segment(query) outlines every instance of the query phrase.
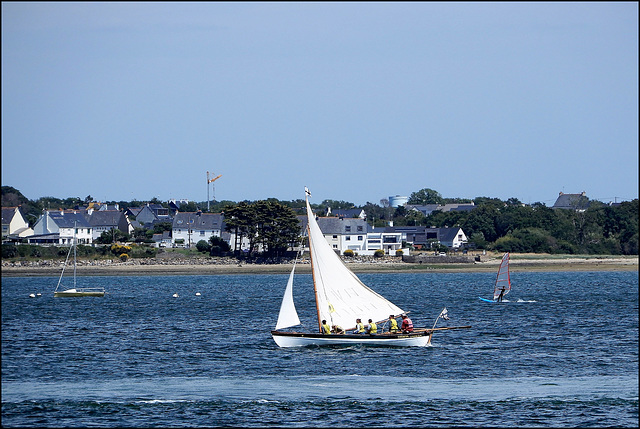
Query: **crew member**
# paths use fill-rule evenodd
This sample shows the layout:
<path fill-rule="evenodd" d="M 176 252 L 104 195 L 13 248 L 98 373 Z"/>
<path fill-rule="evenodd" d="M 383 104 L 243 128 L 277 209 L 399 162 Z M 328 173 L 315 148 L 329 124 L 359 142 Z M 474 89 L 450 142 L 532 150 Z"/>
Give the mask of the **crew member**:
<path fill-rule="evenodd" d="M 327 323 L 326 320 L 322 320 L 322 333 L 327 335 L 330 334 L 331 334 L 331 329 Z"/>
<path fill-rule="evenodd" d="M 366 331 L 366 333 L 372 335 L 376 335 L 377 333 L 377 327 L 376 323 L 373 322 L 372 319 L 368 319 L 368 323 Z"/>
<path fill-rule="evenodd" d="M 332 328 L 332 333 L 339 334 L 343 334 L 345 333 L 344 329 L 341 326 L 337 325 L 333 325 Z"/>
<path fill-rule="evenodd" d="M 402 318 L 401 330 L 406 333 L 409 332 L 413 332 L 414 328 L 413 329 L 413 324 L 410 318 L 405 314 L 404 315 L 403 313 Z"/>
<path fill-rule="evenodd" d="M 356 319 L 356 327 L 354 331 L 353 330 L 353 334 L 363 334 L 365 333 L 365 329 L 363 324 L 362 323 L 360 318 Z"/>
<path fill-rule="evenodd" d="M 389 316 L 390 325 L 389 332 L 392 333 L 397 333 L 399 329 L 398 326 L 397 322 L 393 314 Z"/>

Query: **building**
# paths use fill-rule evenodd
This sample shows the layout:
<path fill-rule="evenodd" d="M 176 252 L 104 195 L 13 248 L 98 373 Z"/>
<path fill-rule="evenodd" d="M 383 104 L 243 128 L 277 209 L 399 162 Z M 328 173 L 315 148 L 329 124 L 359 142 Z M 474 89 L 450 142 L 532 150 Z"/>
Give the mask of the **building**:
<path fill-rule="evenodd" d="M 395 195 L 397 196 L 390 196 L 389 199 L 389 203 L 390 207 L 396 208 L 400 206 L 406 205 L 408 203 L 409 197 L 405 196 Z"/>
<path fill-rule="evenodd" d="M 19 241 L 23 238 L 33 234 L 33 230 L 29 227 L 28 223 L 24 218 L 19 207 L 2 207 L 2 241 Z"/>
<path fill-rule="evenodd" d="M 29 244 L 50 245 L 70 245 L 73 243 L 74 233 L 78 244 L 93 244 L 93 229 L 83 214 L 83 213 L 77 210 L 61 210 L 55 211 L 45 211 L 38 220 L 33 228 L 33 234 L 27 238 Z"/>
<path fill-rule="evenodd" d="M 590 203 L 588 197 L 586 197 L 586 193 L 584 191 L 579 194 L 567 194 L 560 192 L 558 197 L 556 201 L 552 207 L 552 209 L 558 209 L 573 210 L 579 212 L 584 212 L 588 208 Z"/>
<path fill-rule="evenodd" d="M 444 245 L 452 249 L 456 249 L 465 245 L 468 240 L 461 227 L 446 228 L 442 228 L 419 226 L 400 226 L 398 227 L 385 227 L 388 232 L 394 231 L 401 234 L 402 240 L 418 249 L 430 249 L 432 245 L 436 243 Z"/>
<path fill-rule="evenodd" d="M 447 212 L 454 211 L 470 211 L 476 208 L 475 204 L 472 202 L 470 203 L 453 203 L 442 205 L 438 204 L 418 205 L 407 205 L 407 209 L 413 210 L 420 211 L 423 215 L 428 216 L 435 211 Z"/>
<path fill-rule="evenodd" d="M 348 218 L 355 218 L 366 219 L 366 212 L 362 209 L 337 209 L 333 210 L 328 206 L 326 213 L 327 218 L 331 216 L 337 217 Z"/>
<path fill-rule="evenodd" d="M 200 211 L 196 212 L 177 212 L 173 218 L 172 229 L 172 242 L 174 246 L 178 246 L 191 247 L 196 245 L 199 241 L 203 240 L 208 242 L 212 236 L 222 237 L 222 233 L 224 230 L 224 219 L 222 214 L 218 213 L 204 213 Z"/>
<path fill-rule="evenodd" d="M 135 219 L 142 225 L 146 228 L 152 227 L 155 224 L 161 222 L 172 222 L 172 218 L 169 214 L 169 209 L 164 207 L 159 204 L 147 204 L 141 208 L 135 216 Z M 131 209 L 132 213 L 136 209 Z"/>
<path fill-rule="evenodd" d="M 105 231 L 109 231 L 117 229 L 126 234 L 132 233 L 133 227 L 124 213 L 118 210 L 97 210 L 90 209 L 85 213 L 85 217 L 91 226 L 92 228 L 92 233 L 93 241 L 97 240 Z"/>

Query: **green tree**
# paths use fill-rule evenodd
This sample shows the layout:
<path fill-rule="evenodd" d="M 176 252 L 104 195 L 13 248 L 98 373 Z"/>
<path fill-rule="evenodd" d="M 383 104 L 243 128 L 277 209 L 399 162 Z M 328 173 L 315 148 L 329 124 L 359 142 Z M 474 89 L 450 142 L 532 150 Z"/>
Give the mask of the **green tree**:
<path fill-rule="evenodd" d="M 223 256 L 227 254 L 231 250 L 229 244 L 225 240 L 220 237 L 216 236 L 211 236 L 209 240 L 210 246 L 210 256 Z"/>
<path fill-rule="evenodd" d="M 203 240 L 199 240 L 196 244 L 196 248 L 198 252 L 202 252 L 202 253 L 206 252 L 209 253 L 211 249 L 211 246 L 207 241 Z"/>
<path fill-rule="evenodd" d="M 233 248 L 234 252 L 238 252 L 240 243 L 241 243 L 244 237 L 250 240 L 250 254 L 253 250 L 255 238 L 255 229 L 253 220 L 255 219 L 255 213 L 251 204 L 247 202 L 241 202 L 234 206 L 226 206 L 223 212 L 225 220 L 225 231 L 232 233 L 235 237 L 234 245 Z"/>
<path fill-rule="evenodd" d="M 338 209 L 346 210 L 354 208 L 355 206 L 353 203 L 345 201 L 338 201 L 336 200 L 324 199 L 320 205 L 324 208 L 330 207 L 333 210 L 340 210 Z"/>
<path fill-rule="evenodd" d="M 411 194 L 407 204 L 416 205 L 439 204 L 443 204 L 444 200 L 440 193 L 432 189 L 428 188 L 424 188 L 420 190 Z"/>
<path fill-rule="evenodd" d="M 257 228 L 257 232 L 261 243 L 267 256 L 282 256 L 286 250 L 299 242 L 300 224 L 294 211 L 288 207 L 273 201 L 258 201 L 255 205 Z"/>
<path fill-rule="evenodd" d="M 129 239 L 129 235 L 116 228 L 114 228 L 103 232 L 96 240 L 97 243 L 102 244 L 110 244 L 114 243 L 127 241 Z"/>

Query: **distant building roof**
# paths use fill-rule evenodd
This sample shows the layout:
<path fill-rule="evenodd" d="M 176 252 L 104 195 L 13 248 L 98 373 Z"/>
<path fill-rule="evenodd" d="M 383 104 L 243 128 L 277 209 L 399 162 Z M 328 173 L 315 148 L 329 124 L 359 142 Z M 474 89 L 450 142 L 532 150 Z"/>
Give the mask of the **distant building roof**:
<path fill-rule="evenodd" d="M 556 201 L 552 207 L 554 209 L 563 209 L 579 211 L 583 211 L 588 208 L 590 203 L 588 197 L 587 199 L 586 194 L 583 190 L 583 192 L 579 194 L 567 194 L 560 192 L 558 197 Z"/>
<path fill-rule="evenodd" d="M 187 228 L 190 224 L 193 228 L 207 230 L 224 230 L 224 216 L 220 213 L 187 212 L 177 212 L 173 219 L 173 228 Z"/>
<path fill-rule="evenodd" d="M 59 228 L 71 228 L 76 227 L 87 228 L 91 228 L 91 224 L 87 220 L 82 213 L 75 211 L 48 211 L 49 218 L 53 220 Z"/>

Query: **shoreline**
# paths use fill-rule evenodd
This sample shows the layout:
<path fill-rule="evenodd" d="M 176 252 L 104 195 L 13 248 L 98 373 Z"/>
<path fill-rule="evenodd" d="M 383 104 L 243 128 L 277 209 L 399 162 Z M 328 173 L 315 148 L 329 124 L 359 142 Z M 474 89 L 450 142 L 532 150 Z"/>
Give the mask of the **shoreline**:
<path fill-rule="evenodd" d="M 177 261 L 145 261 L 145 263 L 119 262 L 98 265 L 94 264 L 78 265 L 76 269 L 78 276 L 149 276 L 172 275 L 218 275 L 241 274 L 287 274 L 291 271 L 292 263 L 271 264 L 217 263 L 213 261 L 191 260 L 186 259 Z M 512 258 L 510 266 L 512 273 L 522 272 L 567 271 L 638 271 L 638 257 L 569 257 L 558 259 L 528 256 L 521 259 Z M 395 261 L 347 262 L 346 265 L 355 273 L 393 273 L 414 272 L 437 273 L 469 273 L 496 272 L 500 260 L 496 258 L 484 262 L 427 264 L 400 262 Z M 61 264 L 17 266 L 3 263 L 1 277 L 17 277 L 60 276 Z M 311 273 L 309 262 L 304 260 L 297 263 L 296 273 Z"/>

